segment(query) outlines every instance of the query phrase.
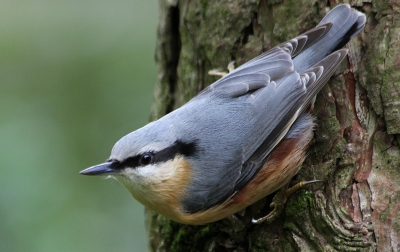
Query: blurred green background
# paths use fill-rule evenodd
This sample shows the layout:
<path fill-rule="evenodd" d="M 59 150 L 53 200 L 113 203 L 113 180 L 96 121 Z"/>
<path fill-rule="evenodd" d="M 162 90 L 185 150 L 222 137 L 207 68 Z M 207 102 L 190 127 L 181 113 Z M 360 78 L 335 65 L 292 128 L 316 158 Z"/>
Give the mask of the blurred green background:
<path fill-rule="evenodd" d="M 149 115 L 156 75 L 154 55 L 158 14 L 157 1 L 121 0 L 67 0 L 27 0 L 23 1 L 3 0 L 0 4 L 0 149 L 0 251 L 146 251 L 146 240 L 144 218 L 144 208 L 131 197 L 127 190 L 114 181 L 98 177 L 88 177 L 77 174 L 83 169 L 107 159 L 113 144 L 124 135 L 147 123 Z"/>

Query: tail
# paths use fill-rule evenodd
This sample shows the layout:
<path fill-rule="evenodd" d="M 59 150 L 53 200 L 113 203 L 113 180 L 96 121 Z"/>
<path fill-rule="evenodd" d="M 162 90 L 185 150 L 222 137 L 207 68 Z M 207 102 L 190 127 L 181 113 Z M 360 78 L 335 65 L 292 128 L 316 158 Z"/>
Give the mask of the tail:
<path fill-rule="evenodd" d="M 313 30 L 325 26 L 329 27 L 329 30 L 319 37 L 317 41 L 293 58 L 294 68 L 297 72 L 303 72 L 320 61 L 328 55 L 341 48 L 362 30 L 365 25 L 366 19 L 365 15 L 353 9 L 348 4 L 344 4 L 336 7 L 329 12 Z"/>

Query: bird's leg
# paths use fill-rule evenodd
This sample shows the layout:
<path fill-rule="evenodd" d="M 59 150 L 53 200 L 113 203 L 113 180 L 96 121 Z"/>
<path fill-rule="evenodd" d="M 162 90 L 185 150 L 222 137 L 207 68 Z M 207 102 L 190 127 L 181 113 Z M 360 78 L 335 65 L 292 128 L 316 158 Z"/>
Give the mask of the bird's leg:
<path fill-rule="evenodd" d="M 270 205 L 270 207 L 274 209 L 268 214 L 268 215 L 258 219 L 252 219 L 252 222 L 256 224 L 260 224 L 264 222 L 270 223 L 280 216 L 284 209 L 284 205 L 289 197 L 295 192 L 303 188 L 307 185 L 312 183 L 323 182 L 320 180 L 314 180 L 312 181 L 304 181 L 300 182 L 292 187 L 288 188 L 289 184 L 289 183 L 280 189 L 279 190 L 275 196 L 274 196 L 273 201 Z"/>
<path fill-rule="evenodd" d="M 278 217 L 283 211 L 285 202 L 287 201 L 286 192 L 288 189 L 289 184 L 288 182 L 285 186 L 278 190 L 277 194 L 274 196 L 273 201 L 270 205 L 270 207 L 274 209 L 267 215 L 258 219 L 252 219 L 252 223 L 256 224 L 260 224 L 264 222 L 270 223 Z"/>
<path fill-rule="evenodd" d="M 235 68 L 234 63 L 236 62 L 232 61 L 228 64 L 227 68 L 229 72 L 228 73 L 223 71 L 221 71 L 218 69 L 213 69 L 208 72 L 209 75 L 216 76 L 220 76 L 221 78 L 223 77 L 234 70 Z"/>

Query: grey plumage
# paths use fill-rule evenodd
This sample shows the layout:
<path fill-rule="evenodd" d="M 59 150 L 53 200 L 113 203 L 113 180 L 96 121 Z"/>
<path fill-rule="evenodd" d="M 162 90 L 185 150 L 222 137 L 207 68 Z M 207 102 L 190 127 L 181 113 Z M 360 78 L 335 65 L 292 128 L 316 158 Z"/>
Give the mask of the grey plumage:
<path fill-rule="evenodd" d="M 186 157 L 192 165 L 192 179 L 187 190 L 187 196 L 182 202 L 185 211 L 193 213 L 212 207 L 228 199 L 249 182 L 259 170 L 277 144 L 285 137 L 294 137 L 301 132 L 302 127 L 306 128 L 313 121 L 301 115 L 311 100 L 320 90 L 337 68 L 347 53 L 346 49 L 337 50 L 345 44 L 362 29 L 365 22 L 365 16 L 346 5 L 341 5 L 332 10 L 320 23 L 317 27 L 293 39 L 283 43 L 243 65 L 211 85 L 182 107 L 134 132 L 129 134 L 116 143 L 112 151 L 111 159 L 120 160 L 149 151 L 157 152 L 170 146 L 177 140 L 196 144 L 196 156 Z M 201 172 L 202 176 L 195 176 Z"/>
<path fill-rule="evenodd" d="M 364 26 L 367 18 L 362 14 L 351 8 L 347 5 L 339 5 L 327 14 L 321 21 L 317 27 L 328 23 L 332 23 L 332 26 L 327 34 L 325 35 L 313 45 L 296 57 L 293 61 L 296 71 L 302 72 L 321 60 L 327 55 L 336 50 L 342 47 L 352 38 L 359 33 Z"/>

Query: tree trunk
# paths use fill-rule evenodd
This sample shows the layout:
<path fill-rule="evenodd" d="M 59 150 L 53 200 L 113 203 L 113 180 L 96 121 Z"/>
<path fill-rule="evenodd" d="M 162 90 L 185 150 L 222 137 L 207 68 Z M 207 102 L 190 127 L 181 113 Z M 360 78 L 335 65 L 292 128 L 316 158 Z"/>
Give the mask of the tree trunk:
<path fill-rule="evenodd" d="M 337 72 L 318 95 L 313 113 L 317 119 L 317 126 L 307 159 L 294 181 L 319 179 L 325 181 L 299 191 L 290 197 L 280 218 L 272 223 L 257 225 L 251 224 L 250 218 L 266 215 L 269 211 L 270 196 L 230 218 L 203 226 L 180 225 L 150 211 L 146 213 L 150 251 L 384 251 L 400 251 L 400 162 L 398 138 L 400 131 L 400 0 L 378 1 L 354 0 L 351 5 L 367 14 L 367 23 L 364 31 L 347 45 L 350 50 L 349 55 Z M 158 68 L 158 81 L 152 113 L 152 119 L 156 119 L 182 105 L 197 93 L 218 78 L 206 75 L 210 69 L 225 68 L 232 59 L 238 66 L 274 46 L 314 27 L 330 9 L 342 1 L 294 0 L 222 0 L 218 1 L 182 0 L 160 0 L 160 15 L 156 56 Z"/>

